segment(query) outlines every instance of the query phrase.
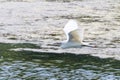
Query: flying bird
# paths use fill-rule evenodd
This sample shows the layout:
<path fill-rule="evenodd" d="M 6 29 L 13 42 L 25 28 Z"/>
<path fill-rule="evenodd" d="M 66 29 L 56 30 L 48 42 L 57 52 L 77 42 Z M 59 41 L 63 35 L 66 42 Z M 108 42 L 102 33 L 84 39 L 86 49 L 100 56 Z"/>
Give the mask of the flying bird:
<path fill-rule="evenodd" d="M 62 42 L 61 47 L 61 48 L 65 49 L 63 48 L 81 48 L 83 46 L 89 46 L 89 43 L 87 43 L 83 42 L 84 36 L 84 29 L 83 28 L 79 28 L 78 25 L 77 21 L 75 20 L 69 20 L 67 24 L 65 26 L 63 30 L 64 31 L 67 38 L 66 40 Z"/>

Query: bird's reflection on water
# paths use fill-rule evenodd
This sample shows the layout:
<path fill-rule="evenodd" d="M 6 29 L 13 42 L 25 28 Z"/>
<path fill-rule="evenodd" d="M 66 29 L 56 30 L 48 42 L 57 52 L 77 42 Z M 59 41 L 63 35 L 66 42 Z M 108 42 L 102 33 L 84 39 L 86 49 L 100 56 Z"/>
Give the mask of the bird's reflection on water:
<path fill-rule="evenodd" d="M 111 59 L 102 59 L 95 57 L 94 57 L 87 55 L 83 55 L 65 54 L 61 54 L 45 53 L 26 51 L 15 52 L 13 51 L 9 51 L 7 50 L 11 47 L 19 47 L 19 46 L 20 45 L 20 47 L 28 47 L 28 46 L 29 45 L 29 47 L 35 47 L 37 48 L 37 46 L 30 44 L 19 44 L 13 46 L 13 44 L 0 44 L 0 46 L 4 46 L 0 48 L 0 54 L 1 58 L 0 59 L 0 79 L 5 80 L 5 79 L 14 80 L 12 79 L 21 80 L 25 79 L 28 80 L 33 80 L 31 79 L 38 80 L 61 80 L 59 79 L 68 80 L 89 80 L 93 79 L 97 80 L 98 79 L 103 80 L 107 80 L 111 79 L 113 80 L 117 79 L 119 80 L 120 78 L 120 61 L 115 60 Z M 7 49 L 4 48 L 7 47 Z"/>

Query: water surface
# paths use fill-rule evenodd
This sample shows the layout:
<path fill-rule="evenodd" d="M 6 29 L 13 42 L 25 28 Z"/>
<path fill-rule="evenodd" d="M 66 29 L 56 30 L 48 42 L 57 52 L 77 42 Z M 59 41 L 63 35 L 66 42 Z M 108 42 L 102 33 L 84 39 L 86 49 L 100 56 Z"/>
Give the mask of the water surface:
<path fill-rule="evenodd" d="M 92 57 L 88 55 L 83 55 L 65 54 L 59 54 L 47 53 L 43 53 L 27 51 L 13 52 L 15 51 L 9 51 L 9 49 L 14 48 L 18 48 L 22 47 L 23 48 L 27 47 L 32 48 L 38 48 L 40 47 L 32 44 L 2 44 L 4 43 L 0 44 L 0 80 L 39 80 L 99 80 L 119 80 L 120 78 L 120 61 L 115 60 L 111 59 L 101 59 L 96 57 Z"/>
<path fill-rule="evenodd" d="M 42 4 L 36 3 L 31 4 L 29 3 L 15 3 L 17 1 L 13 0 L 7 0 L 5 1 L 10 1 L 15 2 L 13 3 L 6 3 L 5 7 L 1 3 L 1 16 L 3 16 L 3 21 L 1 18 L 0 24 L 2 37 L 6 37 L 10 39 L 25 39 L 30 41 L 31 39 L 39 42 L 40 40 L 43 41 L 48 40 L 46 41 L 51 41 L 50 38 L 53 39 L 53 37 L 51 38 L 47 33 L 43 34 L 39 32 L 45 32 L 43 28 L 42 22 L 45 21 L 44 26 L 44 27 L 48 27 L 49 26 L 51 20 L 52 25 L 58 26 L 57 24 L 59 21 L 55 20 L 61 18 L 59 19 L 63 22 L 62 19 L 77 18 L 81 24 L 85 25 L 86 27 L 88 24 L 88 31 L 91 35 L 86 36 L 89 40 L 93 38 L 100 47 L 110 47 L 110 43 L 114 48 L 118 47 L 119 49 L 119 38 L 119 33 L 120 27 L 119 29 L 120 23 L 119 24 L 120 18 L 120 14 L 119 16 L 120 6 L 119 8 L 120 3 L 119 0 L 87 0 L 78 0 L 82 3 L 74 3 L 63 5 L 64 8 L 62 9 L 60 4 L 54 3 L 54 5 L 51 3 L 49 3 L 50 8 L 44 3 L 42 7 L 40 6 Z M 111 59 L 102 59 L 95 57 L 94 57 L 87 55 L 77 55 L 65 53 L 63 54 L 43 53 L 39 52 L 25 51 L 18 51 L 20 52 L 11 51 L 8 49 L 17 48 L 35 48 L 39 49 L 41 47 L 31 44 L 7 44 L 1 43 L 0 46 L 0 80 L 120 80 L 120 61 L 115 60 Z M 109 46 L 106 46 L 106 45 L 109 40 L 110 42 Z M 63 0 L 63 2 L 68 2 L 71 0 Z M 43 36 L 43 39 L 39 38 L 39 35 Z M 59 7 L 56 11 L 56 5 L 61 7 Z M 20 2 L 24 2 L 24 0 L 20 0 Z M 62 2 L 59 0 L 55 0 L 58 2 Z M 10 36 L 11 33 L 13 37 L 8 37 Z M 37 36 L 35 35 L 32 36 L 32 34 L 37 34 Z M 46 22 L 46 21 L 48 20 L 48 26 Z M 44 36 L 47 36 L 44 34 L 47 34 L 48 38 Z M 59 23 L 59 25 L 61 26 L 60 24 L 64 24 L 63 23 Z M 45 30 L 49 32 L 51 30 Z M 48 7 L 44 9 L 45 8 L 43 6 Z M 45 0 L 48 1 L 52 1 L 50 0 Z M 67 9 L 71 9 L 70 11 Z M 63 37 L 61 36 L 59 35 L 59 37 Z M 39 10 L 42 9 L 42 11 Z M 42 28 L 39 27 L 42 26 Z M 69 7 L 64 7 L 67 6 Z M 55 17 L 53 16 L 56 15 Z M 57 23 L 54 22 L 56 21 Z M 108 54 L 110 53 L 105 53 Z"/>

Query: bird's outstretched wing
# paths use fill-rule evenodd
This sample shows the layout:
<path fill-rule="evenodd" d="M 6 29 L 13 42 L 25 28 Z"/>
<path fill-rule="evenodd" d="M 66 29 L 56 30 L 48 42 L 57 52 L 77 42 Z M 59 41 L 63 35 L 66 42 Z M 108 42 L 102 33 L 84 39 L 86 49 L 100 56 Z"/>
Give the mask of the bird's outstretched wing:
<path fill-rule="evenodd" d="M 63 30 L 66 32 L 64 33 L 68 33 L 79 28 L 78 27 L 77 21 L 73 20 L 69 20 L 67 24 L 65 26 Z"/>
<path fill-rule="evenodd" d="M 77 21 L 73 20 L 69 20 L 67 24 L 65 25 L 64 29 L 63 29 L 66 35 L 67 39 L 66 41 L 69 42 L 67 41 L 77 42 L 81 43 L 83 40 L 83 33 L 84 31 L 81 27 L 81 30 L 78 26 L 78 25 Z"/>
<path fill-rule="evenodd" d="M 83 40 L 83 30 L 81 29 L 77 29 L 72 31 L 68 34 L 69 36 L 69 40 L 67 41 L 80 43 L 82 44 Z"/>

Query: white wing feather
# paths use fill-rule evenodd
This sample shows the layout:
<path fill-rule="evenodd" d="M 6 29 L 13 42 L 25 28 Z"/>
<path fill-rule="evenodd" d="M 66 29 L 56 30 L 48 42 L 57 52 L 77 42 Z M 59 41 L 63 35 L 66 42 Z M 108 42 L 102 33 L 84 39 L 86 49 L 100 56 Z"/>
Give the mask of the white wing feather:
<path fill-rule="evenodd" d="M 65 25 L 64 29 L 63 29 L 66 35 L 67 39 L 66 41 L 70 40 L 69 39 L 69 35 L 68 35 L 70 32 L 75 30 L 78 29 L 78 25 L 76 21 L 74 20 L 69 20 L 67 24 Z"/>
<path fill-rule="evenodd" d="M 78 25 L 76 21 L 74 20 L 69 20 L 67 24 L 65 26 L 63 30 L 66 32 L 64 33 L 68 33 L 74 30 L 78 29 Z"/>

